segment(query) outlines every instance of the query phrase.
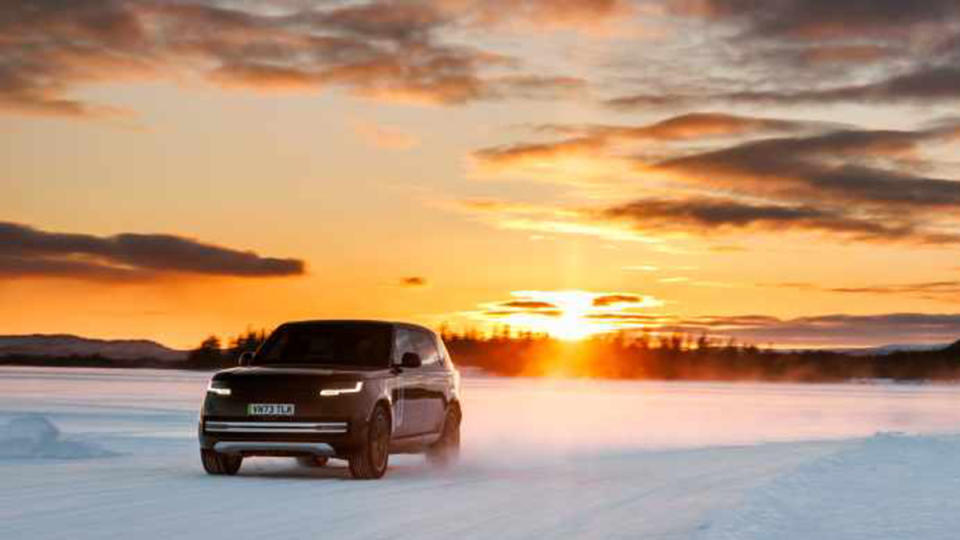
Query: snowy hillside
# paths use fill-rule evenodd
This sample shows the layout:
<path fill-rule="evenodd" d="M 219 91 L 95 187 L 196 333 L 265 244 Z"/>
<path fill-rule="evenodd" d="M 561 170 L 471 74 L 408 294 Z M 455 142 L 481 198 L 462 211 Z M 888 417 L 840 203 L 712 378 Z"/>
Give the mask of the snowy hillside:
<path fill-rule="evenodd" d="M 12 335 L 0 336 L 0 356 L 16 355 L 37 356 L 89 356 L 98 355 L 106 358 L 134 360 L 134 359 L 181 360 L 186 357 L 186 352 L 171 349 L 153 341 L 145 340 L 107 340 L 87 338 L 71 335 L 54 334 L 54 335 L 35 334 L 31 335 Z"/>

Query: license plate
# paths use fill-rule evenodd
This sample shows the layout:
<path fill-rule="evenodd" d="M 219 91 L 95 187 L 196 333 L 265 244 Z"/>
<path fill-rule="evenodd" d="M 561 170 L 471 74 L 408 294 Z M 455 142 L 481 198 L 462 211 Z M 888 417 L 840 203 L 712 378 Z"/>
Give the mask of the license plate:
<path fill-rule="evenodd" d="M 247 415 L 266 416 L 290 416 L 294 415 L 295 408 L 294 404 L 247 404 Z"/>

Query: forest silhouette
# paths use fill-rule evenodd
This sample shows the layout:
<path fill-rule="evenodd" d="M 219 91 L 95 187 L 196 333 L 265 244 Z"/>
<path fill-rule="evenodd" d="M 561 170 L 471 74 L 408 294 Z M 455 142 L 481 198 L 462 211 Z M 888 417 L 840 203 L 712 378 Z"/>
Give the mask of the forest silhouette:
<path fill-rule="evenodd" d="M 512 331 L 507 326 L 488 333 L 471 330 L 455 332 L 443 327 L 440 332 L 455 364 L 463 370 L 499 376 L 721 381 L 834 382 L 879 379 L 902 381 L 960 381 L 960 342 L 935 350 L 857 353 L 822 350 L 783 350 L 704 335 L 621 332 L 599 335 L 579 341 L 564 341 L 545 334 Z M 237 366 L 240 353 L 257 350 L 269 334 L 267 330 L 248 330 L 225 340 L 211 334 L 181 360 L 174 361 L 151 358 L 115 359 L 97 355 L 43 356 L 11 355 L 0 358 L 0 365 L 145 368 L 212 370 Z"/>
<path fill-rule="evenodd" d="M 737 380 L 815 382 L 839 382 L 859 379 L 922 380 L 960 380 L 960 341 L 943 349 L 922 351 L 900 351 L 887 354 L 854 354 L 823 350 L 780 350 L 704 335 L 621 332 L 600 335 L 580 341 L 563 341 L 545 334 L 513 331 L 506 326 L 489 333 L 472 330 L 457 332 L 442 327 L 441 335 L 457 367 L 477 369 L 492 375 L 507 376 L 671 380 Z M 211 369 L 235 366 L 239 353 L 256 350 L 266 337 L 266 332 L 249 330 L 229 340 L 227 347 L 222 347 L 218 338 L 211 336 L 190 353 L 185 365 L 194 369 Z"/>

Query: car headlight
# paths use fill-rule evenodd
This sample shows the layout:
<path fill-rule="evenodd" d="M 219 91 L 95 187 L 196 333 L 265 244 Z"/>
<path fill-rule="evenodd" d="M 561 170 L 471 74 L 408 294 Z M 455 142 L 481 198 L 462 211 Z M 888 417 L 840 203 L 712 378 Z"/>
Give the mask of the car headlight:
<path fill-rule="evenodd" d="M 320 396 L 329 397 L 338 396 L 342 394 L 349 394 L 361 392 L 363 385 L 362 381 L 357 381 L 353 386 L 345 386 L 334 388 L 329 388 L 321 389 Z"/>
<path fill-rule="evenodd" d="M 207 392 L 220 396 L 231 396 L 231 390 L 228 386 L 225 381 L 211 380 L 208 385 Z"/>

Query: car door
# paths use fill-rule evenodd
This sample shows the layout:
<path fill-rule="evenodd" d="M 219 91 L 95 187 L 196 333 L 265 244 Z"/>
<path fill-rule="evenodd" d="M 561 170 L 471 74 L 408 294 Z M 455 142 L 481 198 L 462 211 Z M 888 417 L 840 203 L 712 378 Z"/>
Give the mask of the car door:
<path fill-rule="evenodd" d="M 448 373 L 438 347 L 435 334 L 424 330 L 415 330 L 417 351 L 423 361 L 418 376 L 418 416 L 421 423 L 419 427 L 422 433 L 435 433 L 440 431 L 445 414 L 446 390 L 449 383 Z"/>
<path fill-rule="evenodd" d="M 398 373 L 392 378 L 391 396 L 393 404 L 393 436 L 400 438 L 419 434 L 420 426 L 417 398 L 419 383 L 419 368 L 400 368 Z M 394 334 L 394 353 L 393 362 L 394 366 L 399 366 L 402 358 L 405 353 L 411 352 L 419 354 L 415 335 L 410 329 L 399 327 Z"/>

